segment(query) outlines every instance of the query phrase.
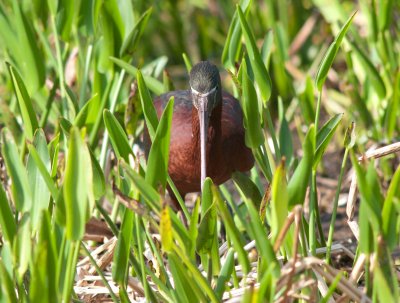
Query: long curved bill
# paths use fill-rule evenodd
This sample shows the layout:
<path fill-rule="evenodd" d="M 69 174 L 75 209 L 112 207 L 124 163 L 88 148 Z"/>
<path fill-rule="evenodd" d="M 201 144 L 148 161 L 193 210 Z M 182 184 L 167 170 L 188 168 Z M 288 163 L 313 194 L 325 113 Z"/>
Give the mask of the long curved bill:
<path fill-rule="evenodd" d="M 201 98 L 199 104 L 198 112 L 200 128 L 200 140 L 201 162 L 201 190 L 203 190 L 205 179 L 207 175 L 206 154 L 206 147 L 208 136 L 209 113 L 208 110 L 207 106 L 208 100 L 207 98 Z"/>
<path fill-rule="evenodd" d="M 206 93 L 202 93 L 198 92 L 192 88 L 192 93 L 194 106 L 197 108 L 200 127 L 200 141 L 201 163 L 201 190 L 203 190 L 204 183 L 207 175 L 206 158 L 206 149 L 208 137 L 208 128 L 210 117 L 211 112 L 213 107 L 214 99 L 215 101 L 216 88 L 214 88 L 210 91 Z"/>

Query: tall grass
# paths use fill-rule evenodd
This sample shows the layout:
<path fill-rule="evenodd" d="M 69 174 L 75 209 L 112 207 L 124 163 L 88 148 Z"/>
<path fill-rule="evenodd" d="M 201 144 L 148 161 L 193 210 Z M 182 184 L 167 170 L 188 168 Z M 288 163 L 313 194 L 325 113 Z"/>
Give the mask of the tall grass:
<path fill-rule="evenodd" d="M 146 1 L 28 1 L 6 0 L 0 3 L 0 116 L 1 139 L 0 166 L 0 302 L 61 302 L 99 300 L 104 297 L 113 302 L 143 300 L 154 302 L 287 301 L 312 301 L 331 302 L 337 300 L 393 302 L 400 301 L 394 254 L 399 242 L 400 171 L 398 167 L 399 135 L 399 29 L 396 22 L 400 7 L 396 1 L 241 1 L 237 4 L 221 1 L 155 1 L 152 6 Z M 202 194 L 189 209 L 168 175 L 169 142 L 174 100 L 170 99 L 159 121 L 152 103 L 152 97 L 172 89 L 187 87 L 187 71 L 200 59 L 210 59 L 221 68 L 224 88 L 238 97 L 243 111 L 247 146 L 252 149 L 257 164 L 248 175 L 234 173 L 232 186 L 217 186 L 207 177 Z M 352 253 L 345 247 L 334 243 L 339 197 L 342 192 L 348 193 L 348 220 L 356 240 Z M 327 175 L 336 182 L 328 233 L 323 229 L 321 192 L 325 189 L 318 180 Z M 104 244 L 87 240 L 89 220 L 92 216 L 106 222 L 108 239 Z M 148 160 L 134 150 L 140 144 L 144 123 L 148 129 L 152 144 Z M 176 191 L 183 213 L 174 213 L 165 197 L 167 184 Z M 346 273 L 332 257 L 345 252 L 351 259 Z M 333 155 L 339 158 L 333 165 L 341 168 L 337 174 L 323 162 Z M 346 173 L 353 177 L 351 191 L 346 185 Z M 358 220 L 354 217 L 355 209 L 359 209 Z M 381 149 L 373 144 L 389 145 Z"/>

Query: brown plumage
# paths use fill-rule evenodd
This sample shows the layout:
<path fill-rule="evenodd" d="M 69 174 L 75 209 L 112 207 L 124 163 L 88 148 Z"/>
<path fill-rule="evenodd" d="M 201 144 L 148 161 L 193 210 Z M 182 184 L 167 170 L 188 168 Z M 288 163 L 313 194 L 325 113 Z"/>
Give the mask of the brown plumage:
<path fill-rule="evenodd" d="M 212 179 L 215 184 L 221 184 L 229 179 L 234 171 L 248 171 L 254 164 L 254 159 L 251 150 L 245 146 L 242 110 L 239 103 L 231 94 L 221 91 L 219 74 L 215 66 L 207 62 L 201 62 L 192 69 L 190 76 L 191 90 L 172 91 L 158 97 L 153 101 L 159 119 L 170 97 L 174 96 L 174 107 L 172 121 L 170 151 L 168 171 L 170 176 L 183 198 L 187 193 L 200 191 L 202 186 L 201 173 L 201 167 L 200 110 L 193 94 L 199 94 L 200 103 L 208 97 L 208 110 L 205 114 L 207 131 L 205 148 L 206 154 L 206 161 L 205 166 L 207 170 L 206 175 Z M 149 137 L 146 130 L 145 137 L 146 156 L 148 154 L 150 143 Z M 170 191 L 171 196 L 174 197 Z"/>

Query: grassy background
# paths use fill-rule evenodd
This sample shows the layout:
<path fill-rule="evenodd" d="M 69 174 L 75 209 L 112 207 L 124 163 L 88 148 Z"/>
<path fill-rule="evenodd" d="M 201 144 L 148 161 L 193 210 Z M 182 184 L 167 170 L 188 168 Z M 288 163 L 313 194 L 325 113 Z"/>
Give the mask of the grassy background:
<path fill-rule="evenodd" d="M 333 0 L 275 1 L 161 1 L 73 0 L 38 0 L 32 1 L 2 0 L 0 4 L 0 109 L 1 148 L 0 157 L 0 302 L 59 302 L 100 300 L 119 301 L 147 300 L 153 302 L 236 301 L 313 301 L 332 302 L 340 299 L 391 302 L 399 301 L 395 253 L 399 240 L 400 171 L 398 167 L 399 109 L 399 4 L 395 1 L 337 1 Z M 193 63 L 205 59 L 213 61 L 220 67 L 224 88 L 239 98 L 244 113 L 247 145 L 252 149 L 257 163 L 249 175 L 234 174 L 232 186 L 215 186 L 208 178 L 201 197 L 190 210 L 182 203 L 183 212 L 177 216 L 164 200 L 166 184 L 173 185 L 167 173 L 169 133 L 173 111 L 173 98 L 168 104 L 160 121 L 156 118 L 151 97 L 173 89 L 187 87 L 187 73 Z M 355 239 L 345 269 L 331 257 L 348 251 L 342 246 L 332 245 L 340 192 L 348 194 L 348 220 Z M 334 180 L 334 194 L 328 202 L 331 215 L 328 231 L 323 231 L 320 213 L 324 188 L 320 180 L 327 177 Z M 105 243 L 88 241 L 87 223 L 93 216 L 107 223 L 96 231 L 110 238 Z M 147 164 L 141 153 L 134 153 L 140 144 L 144 122 L 148 128 L 153 144 Z M 347 176 L 359 191 L 350 191 Z"/>

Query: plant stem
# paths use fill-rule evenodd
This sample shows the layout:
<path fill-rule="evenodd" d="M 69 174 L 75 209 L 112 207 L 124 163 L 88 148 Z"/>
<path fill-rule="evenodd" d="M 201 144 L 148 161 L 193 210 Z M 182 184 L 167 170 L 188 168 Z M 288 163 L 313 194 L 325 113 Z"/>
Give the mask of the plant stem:
<path fill-rule="evenodd" d="M 87 49 L 85 64 L 83 77 L 81 85 L 79 99 L 79 104 L 81 108 L 84 104 L 85 95 L 87 84 L 88 77 L 90 64 L 92 55 L 93 45 L 91 44 L 90 43 Z"/>
<path fill-rule="evenodd" d="M 322 91 L 323 90 L 319 91 L 317 102 L 315 117 L 315 119 L 314 123 L 316 132 L 315 133 L 317 137 L 318 131 L 318 126 L 320 114 L 321 101 L 322 97 Z"/>
<path fill-rule="evenodd" d="M 309 222 L 309 239 L 310 251 L 313 256 L 317 255 L 316 254 L 316 233 L 315 229 L 317 206 L 317 202 L 316 181 L 316 170 L 313 169 L 312 174 L 311 187 L 310 194 L 309 211 L 310 215 Z"/>
<path fill-rule="evenodd" d="M 327 244 L 326 259 L 325 259 L 327 264 L 330 264 L 331 248 L 333 240 L 334 227 L 337 213 L 337 210 L 339 197 L 344 171 L 349 149 L 347 148 L 346 147 L 342 162 L 337 186 L 336 190 L 334 203 L 332 211 L 332 215 L 330 225 L 328 239 Z"/>
<path fill-rule="evenodd" d="M 109 110 L 112 114 L 115 110 L 115 109 L 118 97 L 122 84 L 123 79 L 125 75 L 125 70 L 122 70 L 119 76 L 119 78 L 112 96 Z M 108 131 L 106 130 L 105 129 L 104 133 L 102 145 L 100 154 L 99 163 L 104 170 L 106 158 L 106 154 L 109 138 Z"/>
<path fill-rule="evenodd" d="M 55 18 L 55 16 L 51 14 L 50 18 L 54 37 L 54 41 L 56 52 L 56 56 L 58 72 L 60 86 L 61 98 L 61 114 L 68 119 L 71 117 L 66 116 L 67 111 L 67 107 L 68 105 L 66 101 L 66 91 L 65 87 L 64 70 L 62 59 L 61 49 L 60 44 Z"/>

